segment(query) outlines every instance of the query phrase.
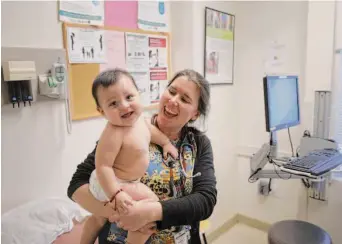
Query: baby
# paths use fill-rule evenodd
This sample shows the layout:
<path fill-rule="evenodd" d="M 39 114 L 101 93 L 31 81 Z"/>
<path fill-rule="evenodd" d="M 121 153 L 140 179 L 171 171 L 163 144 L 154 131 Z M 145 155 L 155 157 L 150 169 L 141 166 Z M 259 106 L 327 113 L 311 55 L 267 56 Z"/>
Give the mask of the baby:
<path fill-rule="evenodd" d="M 142 106 L 139 100 L 139 93 L 133 77 L 126 71 L 119 69 L 114 69 L 101 72 L 94 81 L 92 91 L 98 110 L 108 121 L 98 143 L 95 156 L 95 164 L 96 168 L 93 172 L 90 178 L 90 191 L 96 199 L 108 203 L 121 214 L 127 214 L 131 205 L 133 204 L 132 200 L 138 201 L 143 200 L 159 201 L 158 197 L 146 186 L 140 182 L 140 178 L 144 175 L 149 163 L 149 147 L 150 141 L 159 145 L 163 148 L 163 156 L 166 157 L 169 152 L 173 158 L 177 158 L 178 153 L 176 148 L 171 144 L 170 140 L 155 127 L 145 120 L 142 115 Z M 81 240 L 81 244 L 85 244 L 94 243 L 99 231 L 106 222 L 105 218 L 98 217 L 93 215 L 86 220 Z M 128 232 L 127 243 L 138 244 L 145 243 L 150 236 L 137 231 L 138 232 Z"/>

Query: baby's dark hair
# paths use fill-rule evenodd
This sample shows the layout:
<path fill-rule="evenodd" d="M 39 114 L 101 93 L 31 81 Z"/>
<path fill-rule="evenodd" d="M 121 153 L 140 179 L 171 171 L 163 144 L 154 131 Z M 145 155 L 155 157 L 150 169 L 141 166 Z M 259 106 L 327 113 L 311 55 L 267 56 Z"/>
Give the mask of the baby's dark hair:
<path fill-rule="evenodd" d="M 92 88 L 92 94 L 98 108 L 99 107 L 100 107 L 97 94 L 98 88 L 102 86 L 102 87 L 107 88 L 112 85 L 116 84 L 121 77 L 125 76 L 131 79 L 137 90 L 138 88 L 134 79 L 132 75 L 127 71 L 119 68 L 114 68 L 116 69 L 109 69 L 102 72 L 96 77 L 93 83 Z"/>

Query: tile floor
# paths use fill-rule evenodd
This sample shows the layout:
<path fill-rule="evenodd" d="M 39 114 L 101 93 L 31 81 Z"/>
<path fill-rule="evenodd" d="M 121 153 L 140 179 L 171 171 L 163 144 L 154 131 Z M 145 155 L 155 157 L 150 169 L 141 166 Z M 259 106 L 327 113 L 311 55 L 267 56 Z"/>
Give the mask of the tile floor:
<path fill-rule="evenodd" d="M 209 244 L 267 244 L 267 233 L 245 225 L 243 224 L 237 224 L 231 229 L 226 233 L 222 235 L 216 240 L 212 243 Z"/>

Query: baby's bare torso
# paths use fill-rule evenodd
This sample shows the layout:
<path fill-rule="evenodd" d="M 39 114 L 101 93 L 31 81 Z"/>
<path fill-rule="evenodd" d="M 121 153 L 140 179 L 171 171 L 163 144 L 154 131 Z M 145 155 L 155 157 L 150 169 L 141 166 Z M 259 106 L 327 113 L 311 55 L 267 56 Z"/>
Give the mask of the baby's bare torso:
<path fill-rule="evenodd" d="M 123 180 L 127 180 L 132 181 L 142 177 L 147 169 L 149 162 L 149 147 L 151 136 L 150 131 L 146 123 L 141 116 L 132 127 L 128 127 L 122 128 L 124 133 L 123 138 L 122 146 L 117 156 L 113 165 L 114 172 L 117 177 Z"/>

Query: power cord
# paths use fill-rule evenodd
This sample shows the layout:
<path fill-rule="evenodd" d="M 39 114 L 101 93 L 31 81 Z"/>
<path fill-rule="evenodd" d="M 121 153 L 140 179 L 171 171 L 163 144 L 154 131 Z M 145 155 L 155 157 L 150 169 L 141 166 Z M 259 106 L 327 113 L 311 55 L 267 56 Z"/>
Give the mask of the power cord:
<path fill-rule="evenodd" d="M 294 151 L 292 140 L 290 130 L 290 128 L 288 128 L 288 133 L 291 147 L 292 155 L 293 158 L 295 156 Z"/>
<path fill-rule="evenodd" d="M 270 178 L 269 181 L 268 188 L 268 192 L 271 192 L 272 191 L 271 186 L 272 178 Z"/>
<path fill-rule="evenodd" d="M 304 179 L 302 178 L 301 180 L 305 188 L 310 188 L 311 186 L 311 185 L 308 179 Z M 303 137 L 311 137 L 310 131 L 309 130 L 305 130 L 303 134 Z M 300 147 L 298 146 L 296 150 L 296 157 L 299 157 L 299 151 Z"/>
<path fill-rule="evenodd" d="M 259 179 L 257 178 L 252 181 L 251 180 L 253 177 L 254 176 L 262 169 L 260 168 L 258 168 L 253 174 L 252 173 L 248 179 L 248 182 L 250 183 L 254 183 Z"/>
<path fill-rule="evenodd" d="M 272 165 L 273 163 L 275 173 L 276 173 L 279 178 L 284 180 L 288 180 L 292 178 L 292 174 L 289 174 L 291 175 L 287 178 L 284 178 L 279 174 L 277 168 L 276 170 L 276 166 L 279 167 L 281 167 L 271 159 L 270 162 Z"/>

